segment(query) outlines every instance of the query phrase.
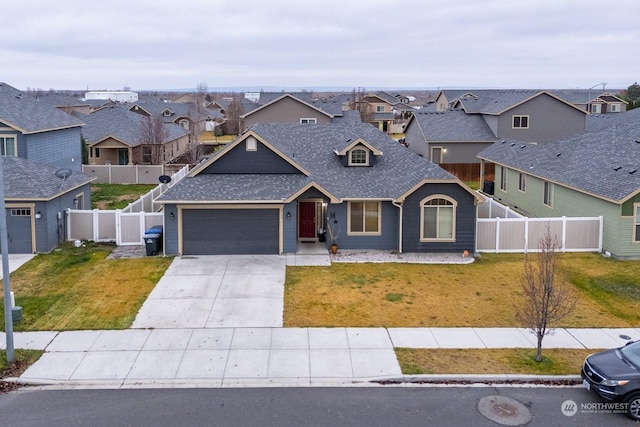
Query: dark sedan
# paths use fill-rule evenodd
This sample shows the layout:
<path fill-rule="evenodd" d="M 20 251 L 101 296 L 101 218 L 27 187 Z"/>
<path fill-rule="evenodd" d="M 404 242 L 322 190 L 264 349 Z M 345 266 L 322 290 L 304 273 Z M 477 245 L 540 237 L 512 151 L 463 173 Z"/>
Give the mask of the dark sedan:
<path fill-rule="evenodd" d="M 640 420 L 640 341 L 635 341 L 616 349 L 612 349 L 590 355 L 586 358 L 581 371 L 584 386 L 606 400 L 617 402 L 624 402 L 627 406 L 628 415 L 635 420 Z"/>

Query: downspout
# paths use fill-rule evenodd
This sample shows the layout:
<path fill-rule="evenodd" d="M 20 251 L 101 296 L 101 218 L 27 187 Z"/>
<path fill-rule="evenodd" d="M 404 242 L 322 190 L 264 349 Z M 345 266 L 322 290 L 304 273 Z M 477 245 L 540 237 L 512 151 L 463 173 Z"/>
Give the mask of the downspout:
<path fill-rule="evenodd" d="M 398 249 L 399 253 L 403 253 L 403 240 L 402 236 L 403 228 L 403 204 L 392 201 L 393 205 L 399 208 L 399 238 L 398 245 L 399 243 Z"/>

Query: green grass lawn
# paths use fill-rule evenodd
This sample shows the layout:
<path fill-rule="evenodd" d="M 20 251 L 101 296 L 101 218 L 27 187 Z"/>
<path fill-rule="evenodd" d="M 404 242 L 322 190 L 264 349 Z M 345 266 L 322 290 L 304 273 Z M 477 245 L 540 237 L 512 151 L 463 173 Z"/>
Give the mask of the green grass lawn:
<path fill-rule="evenodd" d="M 23 307 L 23 321 L 14 324 L 14 331 L 101 329 L 121 329 L 128 328 L 150 292 L 162 276 L 172 260 L 170 257 L 149 257 L 134 259 L 106 259 L 114 246 L 88 242 L 85 247 L 77 248 L 67 243 L 51 253 L 38 255 L 11 275 L 11 289 L 15 292 L 16 305 Z M 4 311 L 3 304 L 0 308 L 0 327 L 4 330 Z"/>
<path fill-rule="evenodd" d="M 91 193 L 92 209 L 103 209 L 107 210 L 122 209 L 131 203 L 137 200 L 158 185 L 136 184 L 91 184 Z"/>

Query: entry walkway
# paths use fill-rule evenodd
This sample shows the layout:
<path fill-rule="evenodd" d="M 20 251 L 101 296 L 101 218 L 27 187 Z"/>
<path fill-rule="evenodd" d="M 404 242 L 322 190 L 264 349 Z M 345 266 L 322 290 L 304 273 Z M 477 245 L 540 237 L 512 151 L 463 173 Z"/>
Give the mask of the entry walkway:
<path fill-rule="evenodd" d="M 179 385 L 215 387 L 260 386 L 303 386 L 353 384 L 402 377 L 394 351 L 396 347 L 421 348 L 535 348 L 535 338 L 526 330 L 515 328 L 215 328 L 211 329 L 134 329 L 115 331 L 27 332 L 14 334 L 15 347 L 46 350 L 42 357 L 18 379 L 23 383 L 77 386 L 95 385 L 105 387 L 173 386 Z M 626 344 L 625 335 L 634 340 L 640 339 L 640 329 L 558 329 L 543 340 L 544 348 L 612 348 Z M 0 344 L 4 344 L 4 335 L 0 335 Z"/>

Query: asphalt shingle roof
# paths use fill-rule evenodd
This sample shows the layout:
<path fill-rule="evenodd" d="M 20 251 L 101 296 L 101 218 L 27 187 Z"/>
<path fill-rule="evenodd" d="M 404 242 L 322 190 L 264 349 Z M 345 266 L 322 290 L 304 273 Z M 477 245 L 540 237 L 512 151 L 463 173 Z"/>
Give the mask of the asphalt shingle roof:
<path fill-rule="evenodd" d="M 82 134 L 88 144 L 93 144 L 102 140 L 107 137 L 111 136 L 128 145 L 133 147 L 142 143 L 140 136 L 145 116 L 120 108 L 114 106 L 110 106 L 96 111 L 91 114 L 83 116 L 86 125 L 82 130 Z M 169 142 L 186 135 L 187 131 L 179 125 L 165 122 L 164 127 L 166 130 L 166 138 L 165 142 Z"/>
<path fill-rule="evenodd" d="M 414 120 L 418 123 L 427 141 L 496 141 L 497 138 L 481 115 L 467 114 L 461 110 L 454 110 L 442 112 L 423 112 L 420 110 L 414 114 Z"/>
<path fill-rule="evenodd" d="M 313 181 L 334 196 L 343 199 L 397 199 L 424 180 L 456 181 L 455 177 L 438 166 L 410 151 L 369 124 L 341 124 L 333 123 L 320 125 L 278 124 L 256 124 L 250 129 L 290 160 L 311 173 L 308 177 L 302 174 L 281 175 L 275 174 L 207 175 L 203 173 L 185 178 L 161 196 L 159 200 L 185 201 L 226 200 L 282 200 L 290 197 Z M 373 167 L 345 167 L 334 151 L 361 137 L 373 147 L 384 153 L 376 158 Z M 231 145 L 214 155 L 214 159 L 233 148 Z"/>
<path fill-rule="evenodd" d="M 15 128 L 25 133 L 36 133 L 50 130 L 77 127 L 82 126 L 84 123 L 75 117 L 45 103 L 39 101 L 31 95 L 23 93 L 17 89 L 10 86 L 5 83 L 0 82 L 0 122 Z"/>
<path fill-rule="evenodd" d="M 629 124 L 611 126 L 601 131 L 582 134 L 560 141 L 539 145 L 509 140 L 499 141 L 479 153 L 478 157 L 546 179 L 603 198 L 619 202 L 640 191 L 640 121 Z"/>
<path fill-rule="evenodd" d="M 59 194 L 67 192 L 82 185 L 86 184 L 96 179 L 94 176 L 85 174 L 78 172 L 74 172 L 64 180 L 56 175 L 57 167 L 47 164 L 31 161 L 24 158 L 8 156 L 2 156 L 5 190 L 5 198 L 25 200 L 32 199 L 43 199 L 48 200 Z"/>

